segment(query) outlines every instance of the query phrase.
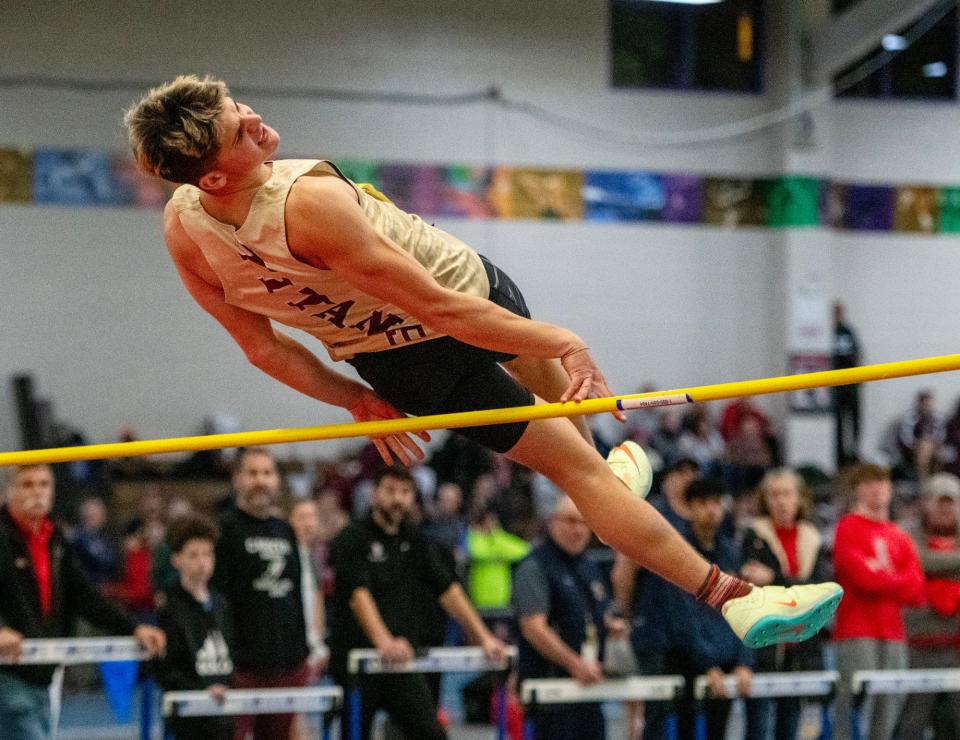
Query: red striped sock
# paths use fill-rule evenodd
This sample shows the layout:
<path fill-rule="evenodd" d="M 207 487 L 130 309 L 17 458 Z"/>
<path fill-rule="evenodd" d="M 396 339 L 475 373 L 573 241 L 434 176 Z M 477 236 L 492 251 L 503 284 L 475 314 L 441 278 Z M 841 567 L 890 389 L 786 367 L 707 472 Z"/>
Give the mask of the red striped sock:
<path fill-rule="evenodd" d="M 710 570 L 706 578 L 696 594 L 696 599 L 718 610 L 729 600 L 747 595 L 753 588 L 752 584 L 734 576 L 722 572 L 716 564 L 711 564 Z"/>

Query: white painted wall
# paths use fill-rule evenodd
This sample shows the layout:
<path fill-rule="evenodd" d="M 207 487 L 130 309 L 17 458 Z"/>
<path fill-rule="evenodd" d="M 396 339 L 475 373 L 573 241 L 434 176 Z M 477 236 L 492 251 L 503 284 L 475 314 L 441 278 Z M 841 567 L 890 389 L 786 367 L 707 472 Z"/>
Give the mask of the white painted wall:
<path fill-rule="evenodd" d="M 38 74 L 161 81 L 183 71 L 214 72 L 235 85 L 313 86 L 368 91 L 460 93 L 498 85 L 506 94 L 591 123 L 627 131 L 674 131 L 726 123 L 765 109 L 762 97 L 615 91 L 608 87 L 606 0 L 531 0 L 285 3 L 280 10 L 248 3 L 179 2 L 83 3 L 15 3 L 0 30 L 0 69 L 3 75 Z M 158 212 L 1 206 L 0 249 L 8 277 L 0 294 L 0 449 L 17 448 L 7 376 L 24 369 L 36 373 L 40 393 L 56 399 L 58 415 L 83 427 L 94 441 L 110 440 L 123 423 L 133 422 L 145 437 L 195 433 L 202 416 L 217 410 L 235 414 L 245 429 L 344 421 L 345 413 L 324 409 L 258 374 L 180 288 L 161 247 Z M 671 387 L 777 374 L 784 370 L 784 246 L 772 232 L 654 225 L 610 226 L 533 222 L 441 223 L 496 260 L 520 283 L 538 316 L 567 324 L 588 338 L 617 392 L 628 392 L 647 380 Z M 478 104 L 462 108 L 426 108 L 251 96 L 247 98 L 283 135 L 280 154 L 378 158 L 387 160 L 632 168 L 753 175 L 780 172 L 784 159 L 778 136 L 768 133 L 719 144 L 669 148 L 615 145 L 558 131 L 522 115 Z M 960 307 L 952 282 L 957 240 L 816 232 L 836 269 L 834 277 L 872 362 L 954 351 L 951 319 Z M 960 122 L 956 106 L 882 106 L 840 102 L 822 115 L 830 124 L 820 141 L 831 175 L 846 179 L 958 182 L 960 150 L 948 135 Z M 137 92 L 80 93 L 0 86 L 0 146 L 124 147 L 119 115 Z M 917 383 L 902 380 L 867 389 L 867 441 L 907 403 Z M 955 378 L 936 379 L 944 407 L 957 393 Z"/>

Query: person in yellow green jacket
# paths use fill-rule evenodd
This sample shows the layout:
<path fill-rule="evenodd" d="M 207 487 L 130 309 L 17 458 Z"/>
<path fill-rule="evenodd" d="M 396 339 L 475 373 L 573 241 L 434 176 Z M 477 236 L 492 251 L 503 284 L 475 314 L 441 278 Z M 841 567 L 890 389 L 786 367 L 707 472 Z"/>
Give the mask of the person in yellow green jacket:
<path fill-rule="evenodd" d="M 468 532 L 467 547 L 469 561 L 468 588 L 471 599 L 478 609 L 503 608 L 509 605 L 511 593 L 511 565 L 526 556 L 530 549 L 529 543 L 503 529 L 493 506 L 487 506 L 476 517 Z"/>

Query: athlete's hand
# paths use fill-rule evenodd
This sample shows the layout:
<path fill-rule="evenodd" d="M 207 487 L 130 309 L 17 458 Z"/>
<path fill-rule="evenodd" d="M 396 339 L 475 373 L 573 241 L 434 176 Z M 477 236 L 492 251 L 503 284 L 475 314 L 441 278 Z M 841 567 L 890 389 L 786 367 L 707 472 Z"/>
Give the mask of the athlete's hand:
<path fill-rule="evenodd" d="M 136 627 L 134 631 L 134 636 L 147 651 L 152 656 L 156 657 L 161 656 L 165 653 L 166 645 L 166 636 L 165 632 L 158 628 L 153 626 L 141 624 Z"/>
<path fill-rule="evenodd" d="M 753 675 L 752 669 L 746 666 L 740 665 L 734 668 L 733 673 L 738 696 L 743 697 L 748 697 L 751 695 Z"/>
<path fill-rule="evenodd" d="M 592 397 L 597 398 L 609 397 L 613 395 L 602 373 L 590 354 L 588 346 L 580 346 L 569 350 L 560 357 L 560 361 L 570 380 L 568 387 L 560 398 L 561 402 L 573 401 L 579 402 Z M 625 421 L 625 414 L 619 410 L 613 410 L 613 414 L 618 421 Z"/>
<path fill-rule="evenodd" d="M 723 671 L 718 667 L 712 667 L 706 671 L 705 675 L 710 694 L 714 698 L 725 698 L 727 694 L 726 690 L 725 675 Z"/>
<path fill-rule="evenodd" d="M 499 639 L 492 634 L 490 634 L 482 640 L 479 644 L 485 656 L 490 662 L 497 663 L 501 663 L 506 659 L 507 651 L 507 647 L 504 642 Z"/>
<path fill-rule="evenodd" d="M 207 687 L 207 692 L 213 701 L 221 705 L 225 702 L 228 689 L 227 685 L 216 683 Z"/>
<path fill-rule="evenodd" d="M 424 459 L 424 453 L 418 444 L 409 434 L 403 433 L 371 438 L 385 464 L 392 465 L 395 457 L 405 465 L 409 466 Z M 406 418 L 406 415 L 378 396 L 371 389 L 363 388 L 355 402 L 346 408 L 357 422 L 390 419 Z M 415 433 L 420 439 L 426 442 L 430 441 L 430 435 L 425 431 Z"/>
<path fill-rule="evenodd" d="M 382 659 L 390 663 L 396 663 L 401 664 L 411 661 L 415 656 L 414 650 L 408 640 L 403 637 L 392 637 L 375 646 Z"/>
<path fill-rule="evenodd" d="M 0 657 L 16 660 L 21 657 L 23 650 L 23 635 L 19 632 L 6 627 L 0 628 Z"/>
<path fill-rule="evenodd" d="M 584 660 L 578 656 L 577 660 L 573 668 L 570 672 L 572 677 L 583 686 L 591 685 L 601 682 L 604 678 L 602 667 L 598 662 Z"/>

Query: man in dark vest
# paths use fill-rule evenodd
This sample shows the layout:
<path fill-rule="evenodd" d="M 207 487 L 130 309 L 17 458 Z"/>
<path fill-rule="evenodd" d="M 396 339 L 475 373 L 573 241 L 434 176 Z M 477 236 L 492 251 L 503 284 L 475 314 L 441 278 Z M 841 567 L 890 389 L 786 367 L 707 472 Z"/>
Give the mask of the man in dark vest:
<path fill-rule="evenodd" d="M 515 576 L 512 599 L 521 634 L 519 648 L 519 676 L 521 681 L 529 678 L 572 677 L 586 686 L 603 680 L 603 671 L 600 662 L 603 642 L 607 634 L 625 636 L 628 631 L 628 623 L 611 615 L 608 591 L 599 566 L 584 554 L 591 537 L 591 532 L 573 501 L 567 497 L 561 497 L 549 519 L 547 539 L 520 563 Z M 575 737 L 581 740 L 605 740 L 605 725 L 600 704 L 591 703 L 560 705 L 539 709 L 534 719 L 537 740 L 549 740 Z"/>

